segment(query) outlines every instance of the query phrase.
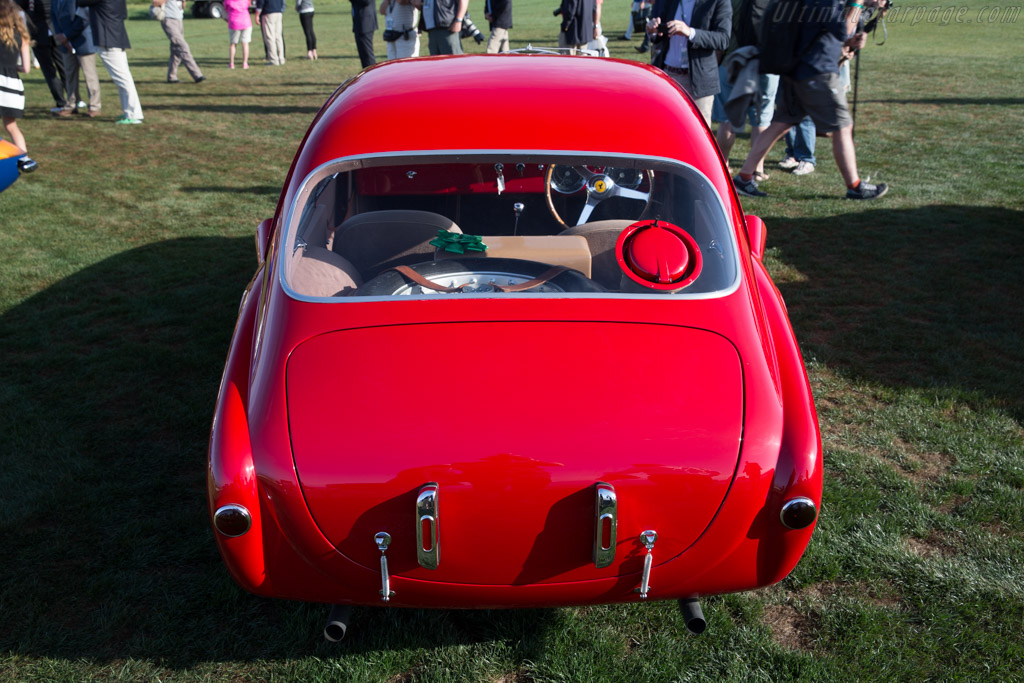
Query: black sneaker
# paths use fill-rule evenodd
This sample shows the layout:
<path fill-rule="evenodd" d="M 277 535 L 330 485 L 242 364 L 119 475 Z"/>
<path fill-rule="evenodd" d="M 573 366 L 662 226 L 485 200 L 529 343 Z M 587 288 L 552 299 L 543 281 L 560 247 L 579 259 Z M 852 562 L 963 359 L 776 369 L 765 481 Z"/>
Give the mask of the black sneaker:
<path fill-rule="evenodd" d="M 757 183 L 753 179 L 747 180 L 743 180 L 740 175 L 733 176 L 734 187 L 739 194 L 750 197 L 767 197 L 768 194 L 758 189 Z"/>
<path fill-rule="evenodd" d="M 18 160 L 17 164 L 18 168 L 21 173 L 31 173 L 38 169 L 38 163 L 29 157 L 25 156 Z"/>
<path fill-rule="evenodd" d="M 869 200 L 879 198 L 886 194 L 888 189 L 887 184 L 883 183 L 876 185 L 862 181 L 856 189 L 848 189 L 846 195 L 846 199 Z"/>

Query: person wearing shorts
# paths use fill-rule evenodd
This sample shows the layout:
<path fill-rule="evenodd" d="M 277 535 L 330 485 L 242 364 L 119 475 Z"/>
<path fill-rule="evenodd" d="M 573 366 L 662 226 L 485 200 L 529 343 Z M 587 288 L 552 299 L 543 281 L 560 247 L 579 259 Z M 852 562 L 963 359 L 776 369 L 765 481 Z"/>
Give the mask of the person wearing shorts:
<path fill-rule="evenodd" d="M 242 44 L 242 69 L 249 69 L 249 54 L 252 32 L 252 22 L 249 12 L 249 0 L 224 0 L 224 4 L 229 31 L 229 68 L 234 69 L 235 65 L 236 46 L 240 43 Z"/>
<path fill-rule="evenodd" d="M 883 183 L 876 185 L 861 181 L 858 175 L 853 137 L 853 123 L 848 109 L 845 89 L 839 74 L 839 61 L 844 46 L 856 51 L 866 45 L 866 33 L 856 31 L 859 13 L 851 10 L 862 8 L 862 3 L 852 0 L 806 0 L 809 7 L 821 16 L 820 7 L 830 8 L 831 12 L 824 21 L 803 23 L 801 29 L 817 36 L 801 56 L 800 61 L 792 73 L 781 75 L 772 122 L 753 144 L 740 172 L 733 180 L 737 193 L 752 197 L 763 197 L 768 195 L 759 189 L 753 175 L 772 147 L 789 129 L 809 115 L 819 133 L 831 133 L 834 157 L 847 188 L 846 197 L 850 199 L 874 199 L 884 195 L 889 187 Z"/>

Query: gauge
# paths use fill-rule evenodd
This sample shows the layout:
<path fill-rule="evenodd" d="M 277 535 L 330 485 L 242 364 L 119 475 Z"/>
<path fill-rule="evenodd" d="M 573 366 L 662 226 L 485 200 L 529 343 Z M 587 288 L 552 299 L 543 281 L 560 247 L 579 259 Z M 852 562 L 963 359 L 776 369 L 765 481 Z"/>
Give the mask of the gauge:
<path fill-rule="evenodd" d="M 617 185 L 629 189 L 637 189 L 643 181 L 643 172 L 633 169 L 608 167 L 605 172 Z"/>
<path fill-rule="evenodd" d="M 555 165 L 551 171 L 551 187 L 558 192 L 562 194 L 572 194 L 578 192 L 583 189 L 586 183 L 584 177 L 571 166 L 563 165 Z"/>

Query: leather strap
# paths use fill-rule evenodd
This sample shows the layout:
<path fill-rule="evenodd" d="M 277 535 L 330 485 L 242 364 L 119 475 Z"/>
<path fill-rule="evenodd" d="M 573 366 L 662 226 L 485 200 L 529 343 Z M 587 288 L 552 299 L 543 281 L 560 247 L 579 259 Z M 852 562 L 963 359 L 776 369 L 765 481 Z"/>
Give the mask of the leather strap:
<path fill-rule="evenodd" d="M 554 266 L 535 278 L 525 282 L 515 285 L 494 285 L 500 290 L 504 292 L 519 292 L 528 290 L 536 287 L 549 281 L 569 269 L 564 266 Z"/>
<path fill-rule="evenodd" d="M 418 273 L 410 267 L 405 265 L 401 265 L 393 268 L 393 269 L 422 287 L 436 291 L 451 293 L 460 292 L 465 285 L 453 288 L 437 284 L 429 280 Z"/>
<path fill-rule="evenodd" d="M 569 269 L 564 266 L 553 266 L 538 276 L 528 281 L 513 285 L 493 285 L 499 292 L 518 292 L 530 290 L 547 282 Z M 459 293 L 468 285 L 461 285 L 457 287 L 449 287 L 435 283 L 420 274 L 410 267 L 405 265 L 401 265 L 393 268 L 393 269 L 420 286 L 435 291 L 450 293 Z"/>

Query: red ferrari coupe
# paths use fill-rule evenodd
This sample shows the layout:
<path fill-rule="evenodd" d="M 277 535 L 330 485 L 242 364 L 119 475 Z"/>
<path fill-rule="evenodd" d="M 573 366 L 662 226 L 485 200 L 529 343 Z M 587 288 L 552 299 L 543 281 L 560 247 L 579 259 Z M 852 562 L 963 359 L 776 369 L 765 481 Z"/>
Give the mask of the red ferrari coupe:
<path fill-rule="evenodd" d="M 744 216 L 713 138 L 690 99 L 661 71 L 638 63 L 552 55 L 478 55 L 388 62 L 368 69 L 339 88 L 320 110 L 295 156 L 274 215 L 257 228 L 258 269 L 243 298 L 218 397 L 209 450 L 209 506 L 215 537 L 230 573 L 243 588 L 260 595 L 333 604 L 325 635 L 336 640 L 345 634 L 348 606 L 504 608 L 679 599 L 691 631 L 703 630 L 698 597 L 766 586 L 785 578 L 801 557 L 813 531 L 822 492 L 821 439 L 806 372 L 782 299 L 762 263 L 766 231 L 760 218 Z"/>

